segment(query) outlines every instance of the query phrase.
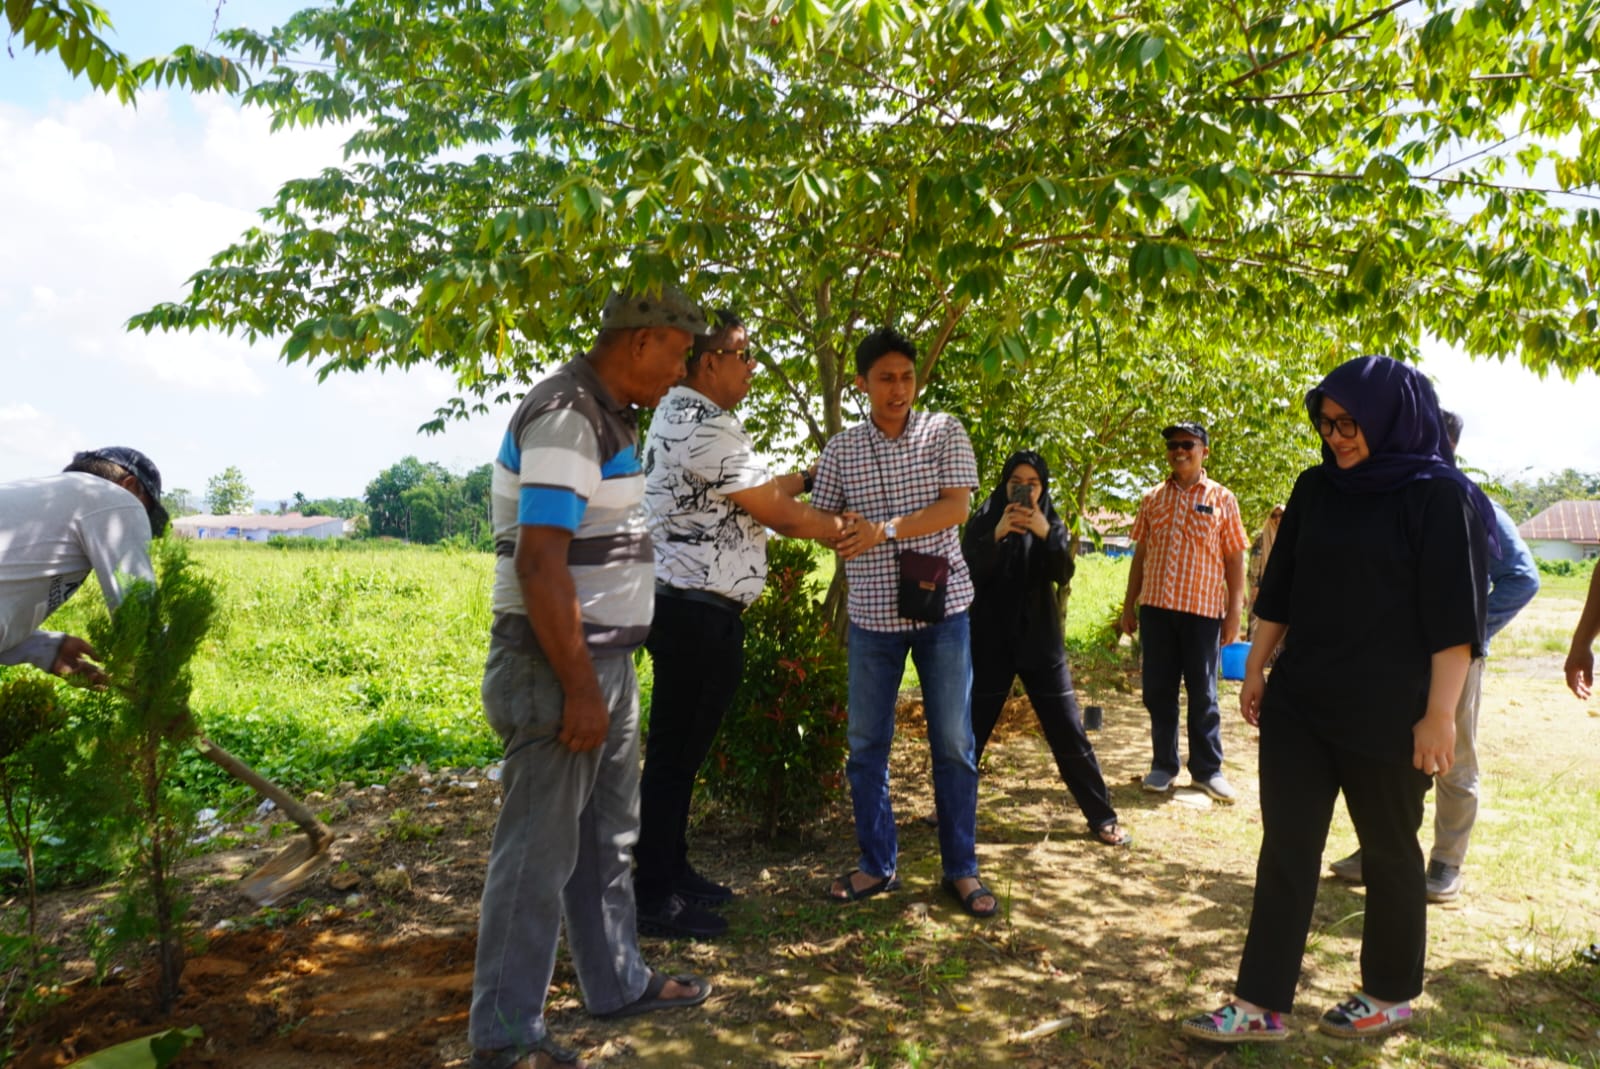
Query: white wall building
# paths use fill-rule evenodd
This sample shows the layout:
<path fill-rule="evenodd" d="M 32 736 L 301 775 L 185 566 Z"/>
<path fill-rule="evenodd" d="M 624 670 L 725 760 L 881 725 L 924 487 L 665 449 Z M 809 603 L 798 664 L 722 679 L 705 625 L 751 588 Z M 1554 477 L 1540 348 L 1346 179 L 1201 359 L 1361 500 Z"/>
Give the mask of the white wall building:
<path fill-rule="evenodd" d="M 1600 556 L 1600 501 L 1582 501 L 1569 500 L 1556 503 L 1518 526 L 1518 530 L 1534 556 L 1546 560 L 1565 560 L 1580 561 Z"/>
<path fill-rule="evenodd" d="M 339 538 L 345 534 L 345 521 L 339 517 L 317 516 L 303 516 L 297 512 L 284 515 L 234 515 L 222 516 L 199 514 L 177 518 L 172 521 L 172 528 L 179 536 L 200 539 L 225 539 L 264 542 L 274 536 L 322 539 Z"/>

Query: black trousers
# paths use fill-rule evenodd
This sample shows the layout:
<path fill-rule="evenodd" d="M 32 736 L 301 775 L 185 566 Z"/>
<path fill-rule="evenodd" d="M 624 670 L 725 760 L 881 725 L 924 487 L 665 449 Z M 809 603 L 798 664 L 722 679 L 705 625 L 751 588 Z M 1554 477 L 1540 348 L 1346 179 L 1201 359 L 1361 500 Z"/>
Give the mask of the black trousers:
<path fill-rule="evenodd" d="M 1188 696 L 1187 732 L 1189 747 L 1188 769 L 1195 781 L 1208 780 L 1221 770 L 1223 757 L 1218 699 L 1219 643 L 1222 620 L 1146 605 L 1139 607 L 1139 627 L 1142 645 L 1142 688 L 1144 704 L 1151 717 L 1152 769 L 1175 777 L 1180 769 L 1179 726 L 1179 688 L 1181 682 Z"/>
<path fill-rule="evenodd" d="M 976 762 L 982 755 L 1015 678 L 1020 676 L 1061 777 L 1093 830 L 1118 821 L 1105 782 L 1092 747 L 1085 733 L 1066 659 L 1044 669 L 1017 669 L 1011 656 L 974 652 L 971 710 Z"/>
<path fill-rule="evenodd" d="M 686 834 L 693 786 L 736 692 L 742 675 L 744 625 L 734 609 L 671 596 L 657 595 L 651 630 L 645 644 L 653 663 L 653 687 L 640 791 L 640 832 L 634 851 L 636 898 L 641 907 L 655 908 L 670 894 L 673 881 L 688 870 Z"/>
<path fill-rule="evenodd" d="M 1425 867 L 1418 837 L 1429 778 L 1406 763 L 1384 762 L 1344 746 L 1324 734 L 1338 731 L 1337 724 L 1316 725 L 1292 714 L 1276 711 L 1262 716 L 1260 740 L 1260 800 L 1263 831 L 1250 924 L 1235 990 L 1238 997 L 1282 1013 L 1291 1010 L 1320 880 L 1322 855 L 1336 800 L 1342 789 L 1360 843 L 1366 896 L 1360 966 L 1362 991 L 1384 1001 L 1405 1001 L 1422 991 L 1426 936 Z"/>

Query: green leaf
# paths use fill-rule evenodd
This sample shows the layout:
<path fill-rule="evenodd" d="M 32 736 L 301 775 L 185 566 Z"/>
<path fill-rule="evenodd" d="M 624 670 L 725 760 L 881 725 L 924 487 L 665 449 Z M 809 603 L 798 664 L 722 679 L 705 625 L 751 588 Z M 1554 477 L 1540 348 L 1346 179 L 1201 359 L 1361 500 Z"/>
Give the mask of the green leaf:
<path fill-rule="evenodd" d="M 203 1031 L 197 1026 L 179 1029 L 175 1028 L 123 1043 L 87 1056 L 71 1063 L 66 1069 L 166 1069 L 186 1047 L 203 1036 Z"/>

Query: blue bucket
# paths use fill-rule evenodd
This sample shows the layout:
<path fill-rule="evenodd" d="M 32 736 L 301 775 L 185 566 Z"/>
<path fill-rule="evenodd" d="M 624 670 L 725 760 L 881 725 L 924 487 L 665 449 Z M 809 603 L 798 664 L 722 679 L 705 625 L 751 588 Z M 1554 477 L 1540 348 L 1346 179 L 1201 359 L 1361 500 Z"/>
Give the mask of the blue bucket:
<path fill-rule="evenodd" d="M 1246 664 L 1251 647 L 1250 642 L 1236 642 L 1220 647 L 1221 677 L 1226 680 L 1242 680 L 1245 675 Z"/>

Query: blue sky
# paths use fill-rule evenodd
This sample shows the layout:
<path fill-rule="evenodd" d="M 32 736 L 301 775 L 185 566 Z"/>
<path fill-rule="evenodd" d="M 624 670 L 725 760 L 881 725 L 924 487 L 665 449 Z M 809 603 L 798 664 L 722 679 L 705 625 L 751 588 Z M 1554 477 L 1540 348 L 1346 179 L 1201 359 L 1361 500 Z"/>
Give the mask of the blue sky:
<path fill-rule="evenodd" d="M 415 430 L 454 391 L 448 377 L 433 371 L 335 376 L 319 386 L 309 370 L 280 363 L 277 340 L 256 344 L 215 334 L 143 336 L 122 330 L 128 317 L 158 302 L 182 298 L 187 276 L 249 226 L 283 181 L 338 163 L 341 134 L 330 129 L 269 134 L 267 117 L 219 96 L 147 91 L 136 108 L 124 107 L 69 77 L 57 60 L 24 54 L 14 43 L 15 59 L 0 55 L 0 202 L 5 208 L 0 265 L 0 481 L 59 469 L 75 449 L 110 444 L 131 444 L 152 454 L 170 486 L 203 493 L 207 479 L 231 464 L 240 467 L 260 499 L 358 495 L 380 470 L 410 453 L 461 471 L 492 458 L 509 412 L 495 412 L 433 437 Z M 1587 373 L 1577 384 L 1539 379 L 1517 366 L 1472 361 L 1433 345 L 1422 365 L 1437 381 L 1442 399 L 1467 418 L 1463 460 L 1494 475 L 1600 468 L 1600 380 Z M 116 44 L 137 58 L 210 37 L 217 0 L 102 0 L 117 26 Z M 219 25 L 276 25 L 304 5 L 283 0 L 225 0 Z"/>

